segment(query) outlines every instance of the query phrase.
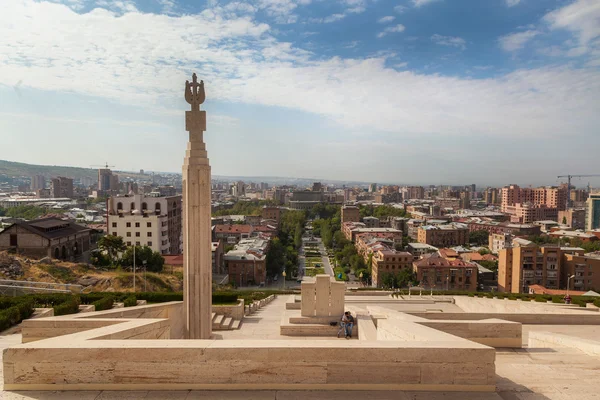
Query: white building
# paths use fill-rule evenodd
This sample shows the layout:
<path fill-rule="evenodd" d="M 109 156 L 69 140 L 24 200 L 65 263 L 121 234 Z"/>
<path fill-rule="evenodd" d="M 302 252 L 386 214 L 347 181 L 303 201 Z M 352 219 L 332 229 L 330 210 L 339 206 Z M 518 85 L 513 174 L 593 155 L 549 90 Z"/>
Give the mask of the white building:
<path fill-rule="evenodd" d="M 181 196 L 158 197 L 143 195 L 110 197 L 108 201 L 107 218 L 107 230 L 110 235 L 123 237 L 125 243 L 129 246 L 136 245 L 147 246 L 162 254 L 182 254 L 182 205 Z"/>

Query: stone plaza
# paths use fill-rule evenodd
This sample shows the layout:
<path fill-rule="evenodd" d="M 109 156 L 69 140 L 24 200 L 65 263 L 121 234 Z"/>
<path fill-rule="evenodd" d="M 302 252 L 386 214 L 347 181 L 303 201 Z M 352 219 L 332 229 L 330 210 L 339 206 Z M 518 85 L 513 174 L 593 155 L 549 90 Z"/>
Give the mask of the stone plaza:
<path fill-rule="evenodd" d="M 186 82 L 185 97 L 192 109 L 185 114 L 189 139 L 183 170 L 184 224 L 184 302 L 149 304 L 125 308 L 27 320 L 22 323 L 20 334 L 1 336 L 3 398 L 12 399 L 97 399 L 120 398 L 191 399 L 363 399 L 593 399 L 600 394 L 600 313 L 597 308 L 582 308 L 570 305 L 456 296 L 393 296 L 388 292 L 347 291 L 345 285 L 324 274 L 302 282 L 301 294 L 281 295 L 243 319 L 240 329 L 213 332 L 211 293 L 210 209 L 210 168 L 202 135 L 206 129 L 206 112 L 199 109 L 205 98 L 203 82 L 198 83 L 194 73 L 192 83 Z M 343 311 L 350 311 L 355 319 L 355 334 L 350 341 L 335 337 Z"/>

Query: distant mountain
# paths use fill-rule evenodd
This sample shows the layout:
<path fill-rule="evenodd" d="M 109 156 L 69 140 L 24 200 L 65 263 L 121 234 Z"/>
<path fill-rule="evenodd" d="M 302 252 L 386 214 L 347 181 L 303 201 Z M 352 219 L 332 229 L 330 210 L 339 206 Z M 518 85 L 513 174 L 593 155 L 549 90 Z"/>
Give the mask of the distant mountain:
<path fill-rule="evenodd" d="M 36 175 L 42 175 L 48 178 L 63 176 L 75 179 L 80 179 L 84 177 L 92 178 L 95 181 L 98 175 L 97 169 L 62 166 L 38 165 L 2 160 L 0 160 L 0 176 L 7 176 L 13 178 L 17 178 L 30 177 Z M 345 184 L 350 186 L 359 185 L 366 185 L 370 182 L 332 180 L 319 178 L 303 178 L 287 177 L 265 176 L 234 176 L 212 175 L 213 180 L 227 181 L 264 182 L 274 185 L 288 185 L 309 186 L 314 182 L 320 182 L 324 184 L 333 184 L 340 185 Z M 146 175 L 140 175 L 139 172 L 125 171 L 115 171 L 114 172 L 123 178 L 126 177 L 141 179 L 147 178 L 151 171 L 146 171 Z"/>
<path fill-rule="evenodd" d="M 22 163 L 3 160 L 0 160 L 0 176 L 3 175 L 16 178 L 23 177 L 30 177 L 36 175 L 42 175 L 48 178 L 62 176 L 77 179 L 87 177 L 96 180 L 98 175 L 97 169 L 74 167 L 60 166 L 38 165 Z"/>

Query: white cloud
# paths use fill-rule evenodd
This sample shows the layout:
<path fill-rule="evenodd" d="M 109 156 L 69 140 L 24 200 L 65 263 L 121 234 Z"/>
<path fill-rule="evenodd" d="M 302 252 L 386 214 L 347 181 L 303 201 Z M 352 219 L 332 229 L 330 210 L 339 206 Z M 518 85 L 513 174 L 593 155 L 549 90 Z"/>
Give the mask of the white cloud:
<path fill-rule="evenodd" d="M 505 0 L 508 7 L 512 7 L 517 5 L 519 4 L 521 0 Z"/>
<path fill-rule="evenodd" d="M 382 24 L 388 23 L 394 21 L 395 17 L 393 16 L 386 16 L 381 18 L 376 22 Z"/>
<path fill-rule="evenodd" d="M 382 38 L 391 33 L 396 33 L 403 32 L 405 29 L 404 25 L 400 24 L 396 24 L 398 25 L 388 27 L 386 28 L 376 36 L 379 38 Z"/>
<path fill-rule="evenodd" d="M 421 6 L 429 4 L 440 0 L 412 0 L 414 6 L 417 7 L 421 7 Z"/>
<path fill-rule="evenodd" d="M 435 43 L 439 45 L 447 46 L 452 47 L 457 47 L 463 50 L 467 49 L 466 48 L 466 42 L 463 38 L 457 37 L 448 36 L 444 36 L 437 34 L 431 35 L 431 40 Z"/>
<path fill-rule="evenodd" d="M 24 93 L 31 87 L 41 90 L 83 94 L 147 108 L 163 108 L 182 113 L 187 106 L 182 99 L 183 83 L 195 71 L 205 81 L 209 119 L 212 100 L 282 107 L 321 115 L 347 128 L 409 136 L 430 134 L 466 136 L 495 135 L 502 138 L 536 136 L 546 139 L 554 135 L 594 133 L 600 123 L 599 112 L 600 72 L 594 68 L 557 67 L 519 70 L 496 78 L 476 79 L 423 74 L 388 67 L 389 58 L 382 56 L 365 59 L 322 58 L 274 38 L 268 26 L 257 22 L 250 17 L 229 17 L 222 7 L 215 6 L 196 15 L 168 16 L 136 12 L 119 14 L 98 8 L 88 13 L 77 14 L 67 6 L 27 0 L 15 0 L 10 3 L 8 12 L 0 13 L 0 85 L 12 86 L 21 80 Z"/>
<path fill-rule="evenodd" d="M 394 11 L 400 14 L 404 13 L 407 9 L 408 11 L 408 7 L 400 5 L 394 7 Z"/>
<path fill-rule="evenodd" d="M 551 12 L 544 16 L 544 20 L 549 23 L 552 29 L 563 29 L 570 30 L 578 36 L 581 45 L 586 45 L 591 41 L 600 36 L 600 1 L 596 0 L 577 0 L 569 5 Z"/>
<path fill-rule="evenodd" d="M 540 34 L 540 32 L 536 30 L 527 30 L 529 31 L 520 32 L 506 35 L 499 38 L 499 43 L 503 50 L 510 52 L 518 50 L 524 47 L 527 42 L 536 36 Z"/>

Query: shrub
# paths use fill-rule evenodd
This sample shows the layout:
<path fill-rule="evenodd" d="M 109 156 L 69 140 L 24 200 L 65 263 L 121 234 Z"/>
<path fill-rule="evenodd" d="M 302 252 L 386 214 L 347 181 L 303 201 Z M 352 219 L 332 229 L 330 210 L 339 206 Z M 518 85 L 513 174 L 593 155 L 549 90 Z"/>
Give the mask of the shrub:
<path fill-rule="evenodd" d="M 79 298 L 74 296 L 71 300 L 62 303 L 53 307 L 54 311 L 54 315 L 57 316 L 77 313 L 79 310 Z"/>
<path fill-rule="evenodd" d="M 536 296 L 535 299 L 536 302 L 547 302 L 546 298 L 543 296 Z"/>
<path fill-rule="evenodd" d="M 95 307 L 95 311 L 100 311 L 110 309 L 112 308 L 114 303 L 114 298 L 110 295 L 103 298 L 92 303 Z"/>
<path fill-rule="evenodd" d="M 135 306 L 137 305 L 137 301 L 136 296 L 132 294 L 125 298 L 123 301 L 125 307 L 130 307 Z"/>
<path fill-rule="evenodd" d="M 468 293 L 468 297 L 475 297 L 475 293 Z"/>
<path fill-rule="evenodd" d="M 213 293 L 212 298 L 212 303 L 215 304 L 229 304 L 236 303 L 238 298 L 238 295 L 234 293 Z"/>
<path fill-rule="evenodd" d="M 24 319 L 30 318 L 34 311 L 34 301 L 30 298 L 21 297 L 8 300 L 3 303 L 4 307 L 0 312 L 0 331 L 7 329 L 16 324 L 20 323 Z M 13 304 L 10 306 L 6 307 L 9 303 Z"/>
<path fill-rule="evenodd" d="M 136 293 L 136 298 L 139 300 L 145 300 L 149 303 L 158 303 L 176 301 L 183 301 L 183 293 L 179 292 L 178 293 L 168 292 L 143 292 L 141 293 Z"/>

